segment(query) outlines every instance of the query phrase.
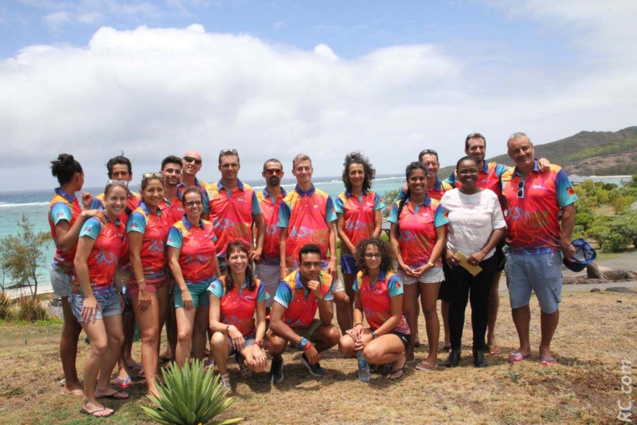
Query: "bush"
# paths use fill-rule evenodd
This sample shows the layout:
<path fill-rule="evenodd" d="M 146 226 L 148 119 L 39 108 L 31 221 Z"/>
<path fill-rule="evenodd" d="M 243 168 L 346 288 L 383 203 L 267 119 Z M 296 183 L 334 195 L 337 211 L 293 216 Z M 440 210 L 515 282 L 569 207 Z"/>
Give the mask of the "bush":
<path fill-rule="evenodd" d="M 161 398 L 149 396 L 150 401 L 157 407 L 150 407 L 142 406 L 143 410 L 156 421 L 163 424 L 178 424 L 191 425 L 208 423 L 218 425 L 232 424 L 242 420 L 238 418 L 209 422 L 229 407 L 233 402 L 233 398 L 227 398 L 225 389 L 219 382 L 219 375 L 212 376 L 212 367 L 205 371 L 203 361 L 195 360 L 191 363 L 186 363 L 181 370 L 173 361 L 164 371 L 165 385 L 156 380 L 156 386 Z"/>
<path fill-rule="evenodd" d="M 618 252 L 623 250 L 632 242 L 619 233 L 610 232 L 604 236 L 602 250 L 605 252 Z"/>
<path fill-rule="evenodd" d="M 22 294 L 18 300 L 18 306 L 17 319 L 23 321 L 35 322 L 36 321 L 44 321 L 49 319 L 49 316 L 46 310 L 39 300 L 35 298 L 26 297 Z"/>
<path fill-rule="evenodd" d="M 3 292 L 0 295 L 0 319 L 4 319 L 5 320 L 10 317 L 11 313 L 10 308 L 11 310 L 11 305 L 12 303 L 10 297 Z"/>

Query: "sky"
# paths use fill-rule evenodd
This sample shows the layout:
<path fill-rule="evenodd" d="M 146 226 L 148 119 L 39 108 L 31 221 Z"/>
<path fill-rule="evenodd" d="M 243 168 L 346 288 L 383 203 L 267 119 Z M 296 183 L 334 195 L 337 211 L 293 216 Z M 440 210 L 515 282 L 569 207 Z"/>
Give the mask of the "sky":
<path fill-rule="evenodd" d="M 0 170 L 0 191 L 44 189 L 58 185 L 48 168 L 59 153 L 71 153 L 83 165 L 87 188 L 105 184 L 107 159 L 123 152 L 132 160 L 135 184 L 143 172 L 158 170 L 163 157 L 197 149 L 205 160 L 199 176 L 205 181 L 218 181 L 217 156 L 220 149 L 237 148 L 241 159 L 240 179 L 258 179 L 265 159 L 280 158 L 289 174 L 292 156 L 302 152 L 312 157 L 315 176 L 340 176 L 347 152 L 363 150 L 380 174 L 401 174 L 423 148 L 438 150 L 442 166 L 451 165 L 464 155 L 464 137 L 478 131 L 487 137 L 488 157 L 504 153 L 509 134 L 525 131 L 536 145 L 568 137 L 581 131 L 615 131 L 637 124 L 637 2 L 633 0 L 581 0 L 387 1 L 171 0 L 6 0 L 0 3 L 0 138 L 3 166 Z"/>

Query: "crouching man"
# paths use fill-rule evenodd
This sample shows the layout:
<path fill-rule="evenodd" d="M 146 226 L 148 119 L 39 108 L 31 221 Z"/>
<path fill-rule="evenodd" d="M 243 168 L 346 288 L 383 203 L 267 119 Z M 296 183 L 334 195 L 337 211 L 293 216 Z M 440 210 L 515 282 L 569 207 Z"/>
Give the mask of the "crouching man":
<path fill-rule="evenodd" d="M 334 314 L 332 300 L 332 278 L 330 274 L 323 273 L 320 248 L 313 244 L 306 244 L 299 250 L 299 270 L 291 273 L 281 281 L 278 287 L 271 310 L 270 329 L 267 334 L 268 347 L 273 359 L 270 373 L 272 382 L 280 382 L 283 378 L 282 368 L 283 364 L 282 354 L 289 343 L 303 351 L 301 360 L 311 375 L 320 376 L 326 372 L 320 365 L 320 353 L 338 344 L 340 333 L 336 327 L 331 324 Z M 319 319 L 315 319 L 317 308 L 319 312 Z"/>

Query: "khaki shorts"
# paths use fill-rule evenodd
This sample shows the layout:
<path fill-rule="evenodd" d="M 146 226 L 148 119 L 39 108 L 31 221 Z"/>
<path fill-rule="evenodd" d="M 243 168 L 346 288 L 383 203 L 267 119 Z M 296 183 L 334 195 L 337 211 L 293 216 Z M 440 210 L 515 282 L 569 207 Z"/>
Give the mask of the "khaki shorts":
<path fill-rule="evenodd" d="M 322 322 L 318 319 L 313 319 L 313 320 L 307 327 L 298 329 L 293 329 L 294 332 L 298 335 L 309 340 L 311 340 L 311 336 L 322 324 Z"/>

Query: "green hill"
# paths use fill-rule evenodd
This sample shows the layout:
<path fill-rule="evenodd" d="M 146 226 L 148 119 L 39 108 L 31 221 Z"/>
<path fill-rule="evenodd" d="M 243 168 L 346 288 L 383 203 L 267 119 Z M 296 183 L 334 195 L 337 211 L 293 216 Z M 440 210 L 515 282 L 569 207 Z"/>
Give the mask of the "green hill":
<path fill-rule="evenodd" d="M 575 174 L 583 176 L 598 175 L 628 175 L 637 174 L 637 126 L 632 126 L 616 132 L 594 132 L 584 131 L 564 139 L 553 142 L 535 146 L 535 156 L 548 158 L 552 163 L 558 164 L 564 168 L 568 174 Z M 496 162 L 506 164 L 512 164 L 512 160 L 506 154 L 488 158 L 487 162 Z M 445 178 L 452 172 L 454 167 L 450 166 L 440 170 L 439 175 Z"/>

